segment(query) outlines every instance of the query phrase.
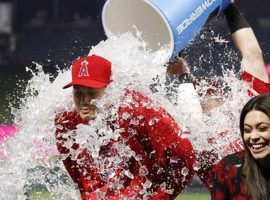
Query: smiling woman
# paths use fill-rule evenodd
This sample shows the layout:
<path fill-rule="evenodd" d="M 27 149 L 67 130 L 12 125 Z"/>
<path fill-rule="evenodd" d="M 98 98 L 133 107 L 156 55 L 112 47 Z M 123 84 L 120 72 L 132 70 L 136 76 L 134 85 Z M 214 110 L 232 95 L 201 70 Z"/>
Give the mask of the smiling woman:
<path fill-rule="evenodd" d="M 255 159 L 261 164 L 259 165 L 265 166 L 269 165 L 267 158 L 268 155 L 270 155 L 270 149 L 269 145 L 270 137 L 270 120 L 268 115 L 261 111 L 257 110 L 251 110 L 246 116 L 244 122 L 244 131 L 243 138 L 247 147 L 251 153 L 254 158 Z"/>
<path fill-rule="evenodd" d="M 265 200 L 270 199 L 270 176 L 269 172 L 270 168 L 270 93 L 257 96 L 248 101 L 242 110 L 240 118 L 240 130 L 245 146 L 245 151 L 235 153 L 226 157 L 217 165 L 212 196 L 213 199 L 250 199 Z"/>

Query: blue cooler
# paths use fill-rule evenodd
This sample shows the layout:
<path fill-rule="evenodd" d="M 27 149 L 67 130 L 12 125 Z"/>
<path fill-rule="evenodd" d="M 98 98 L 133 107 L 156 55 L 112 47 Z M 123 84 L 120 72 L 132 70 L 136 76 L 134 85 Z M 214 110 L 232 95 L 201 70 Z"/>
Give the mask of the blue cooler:
<path fill-rule="evenodd" d="M 229 4 L 231 0 L 107 0 L 103 8 L 102 15 L 102 23 L 107 37 L 120 34 L 127 32 L 131 32 L 136 35 L 137 31 L 141 32 L 143 40 L 148 44 L 148 48 L 153 52 L 158 50 L 164 46 L 170 49 L 167 58 L 169 59 L 177 55 L 182 49 L 186 47 L 189 43 L 209 20 L 214 17 L 219 15 Z"/>

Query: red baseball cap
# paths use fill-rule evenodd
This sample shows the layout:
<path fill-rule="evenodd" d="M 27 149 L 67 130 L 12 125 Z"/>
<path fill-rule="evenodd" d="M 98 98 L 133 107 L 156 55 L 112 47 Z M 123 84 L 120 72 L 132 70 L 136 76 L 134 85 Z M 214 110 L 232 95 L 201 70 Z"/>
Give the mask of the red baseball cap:
<path fill-rule="evenodd" d="M 83 58 L 78 59 L 73 62 L 71 71 L 72 75 L 72 81 L 68 84 L 63 87 L 63 89 L 65 89 L 71 86 L 76 85 L 84 86 L 88 87 L 97 88 L 104 88 L 108 86 L 110 84 L 111 80 L 111 62 L 104 58 L 100 56 L 94 55 L 90 55 L 92 56 L 81 57 Z"/>

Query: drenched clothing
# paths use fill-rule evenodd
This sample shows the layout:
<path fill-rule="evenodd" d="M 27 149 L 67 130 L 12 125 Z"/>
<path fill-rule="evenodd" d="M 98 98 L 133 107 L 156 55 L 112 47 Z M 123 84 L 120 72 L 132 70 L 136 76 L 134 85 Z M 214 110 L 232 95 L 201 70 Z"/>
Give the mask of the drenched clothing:
<path fill-rule="evenodd" d="M 253 76 L 247 72 L 243 72 L 242 75 L 242 79 L 246 82 L 251 84 L 251 89 L 249 90 L 249 94 L 253 96 L 254 95 L 262 94 L 267 93 L 270 91 L 270 84 L 268 83 L 266 83 L 259 79 Z"/>
<path fill-rule="evenodd" d="M 246 152 L 242 151 L 230 155 L 224 158 L 216 167 L 212 193 L 211 192 L 212 199 L 217 200 L 227 200 L 231 199 L 244 200 L 253 200 L 252 195 L 248 187 L 245 183 L 242 177 L 242 173 Z M 270 199 L 270 176 L 268 171 L 262 171 L 267 184 L 267 199 Z"/>
<path fill-rule="evenodd" d="M 186 138 L 181 138 L 182 133 L 178 125 L 168 113 L 163 109 L 157 106 L 147 98 L 138 92 L 128 91 L 122 100 L 118 112 L 118 120 L 107 121 L 111 130 L 115 132 L 120 133 L 120 137 L 116 140 L 111 139 L 107 146 L 101 146 L 98 157 L 103 158 L 113 157 L 117 156 L 118 149 L 113 145 L 118 144 L 125 144 L 136 156 L 130 157 L 123 163 L 109 167 L 107 172 L 102 169 L 101 163 L 96 163 L 88 149 L 80 149 L 80 145 L 75 140 L 76 130 L 79 123 L 90 127 L 92 121 L 87 122 L 82 120 L 77 112 L 64 112 L 58 115 L 55 120 L 57 145 L 60 154 L 64 156 L 63 162 L 66 169 L 73 180 L 77 185 L 80 191 L 82 200 L 105 199 L 113 200 L 118 199 L 161 199 L 159 200 L 173 199 L 178 195 L 191 179 L 194 174 L 193 165 L 195 157 L 190 141 Z M 75 158 L 71 153 L 77 150 L 81 151 Z M 104 163 L 104 165 L 109 165 L 109 163 Z"/>

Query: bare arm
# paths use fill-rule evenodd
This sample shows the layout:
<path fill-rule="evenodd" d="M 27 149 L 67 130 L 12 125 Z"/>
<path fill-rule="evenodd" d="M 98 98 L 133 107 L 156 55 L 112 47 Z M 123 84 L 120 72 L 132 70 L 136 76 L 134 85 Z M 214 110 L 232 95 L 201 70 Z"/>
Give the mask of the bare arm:
<path fill-rule="evenodd" d="M 269 77 L 265 67 L 262 51 L 255 35 L 252 29 L 253 28 L 248 27 L 247 28 L 243 28 L 236 31 L 236 32 L 232 33 L 232 39 L 235 46 L 240 52 L 242 56 L 241 67 L 243 72 L 244 71 L 245 71 L 249 73 L 255 77 L 267 83 L 269 83 Z"/>
<path fill-rule="evenodd" d="M 249 24 L 241 13 L 237 9 L 234 5 L 234 0 L 231 0 L 231 3 L 224 11 L 227 21 L 227 23 L 231 32 L 234 46 L 239 50 L 242 56 L 242 60 L 241 65 L 242 72 L 247 72 L 258 79 L 266 83 L 269 83 L 269 77 L 265 67 L 262 51 L 255 35 L 252 29 Z"/>

